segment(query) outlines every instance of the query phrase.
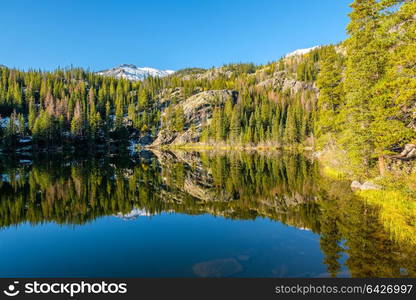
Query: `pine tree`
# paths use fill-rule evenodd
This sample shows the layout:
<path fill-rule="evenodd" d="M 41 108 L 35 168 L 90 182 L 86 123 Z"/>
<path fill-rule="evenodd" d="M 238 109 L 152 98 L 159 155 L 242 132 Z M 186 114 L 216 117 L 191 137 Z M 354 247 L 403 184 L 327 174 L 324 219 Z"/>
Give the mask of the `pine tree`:
<path fill-rule="evenodd" d="M 238 141 L 240 136 L 241 130 L 241 121 L 239 111 L 237 106 L 236 105 L 232 111 L 232 112 L 230 124 L 230 140 L 234 142 Z"/>
<path fill-rule="evenodd" d="M 123 126 L 124 116 L 123 101 L 124 103 L 122 96 L 117 96 L 115 103 L 115 110 L 116 108 L 115 115 L 115 126 L 118 130 L 119 129 Z"/>
<path fill-rule="evenodd" d="M 369 166 L 373 158 L 379 158 L 380 173 L 384 174 L 384 155 L 390 153 L 392 147 L 402 144 L 408 140 L 413 134 L 399 118 L 400 108 L 393 95 L 388 90 L 393 78 L 390 77 L 389 67 L 395 64 L 394 50 L 397 50 L 397 45 L 406 45 L 407 43 L 392 41 L 391 31 L 393 27 L 385 24 L 390 25 L 391 16 L 388 9 L 401 1 L 386 1 L 378 2 L 374 0 L 356 0 L 352 6 L 351 21 L 348 27 L 350 38 L 346 41 L 347 51 L 346 78 L 345 82 L 346 100 L 345 124 L 346 124 L 344 144 L 353 158 L 360 163 Z M 399 8 L 399 12 L 408 7 L 407 4 Z M 393 69 L 398 70 L 397 65 Z M 412 3 L 410 7 L 416 5 Z M 393 17 L 398 13 L 393 13 Z"/>
<path fill-rule="evenodd" d="M 284 143 L 289 146 L 297 143 L 298 141 L 298 130 L 297 125 L 296 114 L 294 108 L 290 107 L 289 106 L 284 132 Z"/>
<path fill-rule="evenodd" d="M 17 119 L 17 131 L 18 135 L 23 136 L 25 135 L 26 128 L 25 127 L 25 120 L 23 114 L 18 114 Z"/>
<path fill-rule="evenodd" d="M 175 116 L 174 121 L 175 119 L 174 129 L 179 132 L 181 132 L 184 130 L 185 118 L 183 107 L 180 104 L 175 111 Z"/>
<path fill-rule="evenodd" d="M 130 103 L 128 107 L 128 118 L 132 123 L 132 124 L 135 128 L 137 125 L 137 120 L 136 107 L 134 103 Z"/>
<path fill-rule="evenodd" d="M 82 136 L 83 130 L 83 114 L 81 106 L 79 102 L 77 102 L 75 107 L 74 114 L 74 115 L 71 122 L 71 133 L 75 136 Z"/>
<path fill-rule="evenodd" d="M 353 162 L 359 165 L 369 166 L 371 157 L 374 150 L 374 140 L 370 129 L 372 118 L 370 108 L 372 100 L 372 93 L 374 86 L 381 75 L 384 62 L 384 56 L 381 52 L 380 45 L 374 37 L 376 31 L 377 31 L 379 19 L 376 0 L 356 0 L 352 5 L 353 11 L 350 15 L 351 20 L 347 30 L 351 37 L 346 42 L 347 51 L 346 72 L 345 86 L 346 96 L 345 128 L 343 144 L 348 151 Z"/>
<path fill-rule="evenodd" d="M 318 114 L 316 126 L 318 136 L 334 134 L 338 133 L 341 129 L 341 120 L 340 113 L 345 103 L 345 97 L 343 89 L 343 60 L 341 56 L 336 53 L 334 45 L 323 48 L 323 57 L 320 62 L 320 71 L 317 80 L 317 87 L 319 88 L 318 109 Z"/>

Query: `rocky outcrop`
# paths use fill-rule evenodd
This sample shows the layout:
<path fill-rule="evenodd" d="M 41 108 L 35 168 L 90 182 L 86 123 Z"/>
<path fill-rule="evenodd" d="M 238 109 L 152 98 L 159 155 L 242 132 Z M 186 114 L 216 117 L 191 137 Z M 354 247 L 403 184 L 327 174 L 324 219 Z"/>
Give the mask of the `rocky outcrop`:
<path fill-rule="evenodd" d="M 178 105 L 181 105 L 184 111 L 185 119 L 185 127 L 192 125 L 190 124 L 198 125 L 210 118 L 212 115 L 213 107 L 218 105 L 222 107 L 228 99 L 235 101 L 237 96 L 238 95 L 236 91 L 226 90 L 211 90 L 209 91 L 201 92 L 197 94 L 190 97 Z"/>
<path fill-rule="evenodd" d="M 151 146 L 160 146 L 170 144 L 176 138 L 177 134 L 176 132 L 172 132 L 164 129 L 159 132 L 157 137 L 153 143 L 152 142 Z"/>
<path fill-rule="evenodd" d="M 389 156 L 387 158 L 386 169 L 393 173 L 400 174 L 398 173 L 404 174 L 404 173 L 409 175 L 412 174 L 416 174 L 416 144 L 406 144 L 403 150 L 400 154 Z"/>
<path fill-rule="evenodd" d="M 162 110 L 171 104 L 171 102 L 175 100 L 176 101 L 183 99 L 183 88 L 181 87 L 178 87 L 174 88 L 170 88 L 162 89 L 159 94 L 158 94 L 156 99 L 158 104 L 158 109 Z"/>
<path fill-rule="evenodd" d="M 185 80 L 192 80 L 190 79 L 199 80 L 213 80 L 219 77 L 221 77 L 230 78 L 233 74 L 233 72 L 229 70 L 225 67 L 220 67 L 218 68 L 212 68 L 203 72 L 196 73 L 194 74 L 190 74 L 183 76 L 184 81 Z"/>
<path fill-rule="evenodd" d="M 150 146 L 154 147 L 171 144 L 176 145 L 198 142 L 200 138 L 203 126 L 208 125 L 211 121 L 213 110 L 215 106 L 223 106 L 227 100 L 231 100 L 235 102 L 238 95 L 236 91 L 226 90 L 212 90 L 201 92 L 188 98 L 177 105 L 182 107 L 184 114 L 184 124 L 185 132 L 179 132 L 166 129 L 162 129 L 155 140 Z"/>
<path fill-rule="evenodd" d="M 201 129 L 200 127 L 196 129 L 189 129 L 186 131 L 182 133 L 178 134 L 174 141 L 171 143 L 177 145 L 181 145 L 189 143 L 195 143 L 199 141 L 201 134 Z"/>
<path fill-rule="evenodd" d="M 317 93 L 318 90 L 313 83 L 298 81 L 294 79 L 289 78 L 286 71 L 277 71 L 269 78 L 262 81 L 257 84 L 257 87 L 265 87 L 269 88 L 271 87 L 277 90 L 282 90 L 284 91 L 289 90 L 294 93 L 302 91 L 309 90 Z"/>

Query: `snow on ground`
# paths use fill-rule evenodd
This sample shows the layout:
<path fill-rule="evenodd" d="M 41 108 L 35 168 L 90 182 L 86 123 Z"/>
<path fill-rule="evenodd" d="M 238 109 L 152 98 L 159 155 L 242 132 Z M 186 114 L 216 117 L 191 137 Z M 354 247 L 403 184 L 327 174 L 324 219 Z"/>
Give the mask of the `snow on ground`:
<path fill-rule="evenodd" d="M 306 54 L 310 52 L 315 49 L 319 48 L 321 46 L 315 46 L 310 48 L 300 49 L 296 50 L 290 53 L 285 56 L 286 58 L 289 57 L 298 56 Z"/>

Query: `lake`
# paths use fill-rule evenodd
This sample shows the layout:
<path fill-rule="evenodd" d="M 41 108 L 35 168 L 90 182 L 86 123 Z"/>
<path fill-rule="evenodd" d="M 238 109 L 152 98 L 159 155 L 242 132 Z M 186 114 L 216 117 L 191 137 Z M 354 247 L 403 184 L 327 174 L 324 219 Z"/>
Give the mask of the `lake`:
<path fill-rule="evenodd" d="M 415 248 L 395 242 L 380 223 L 378 208 L 367 204 L 352 193 L 347 182 L 325 178 L 321 175 L 319 163 L 299 155 L 278 153 L 190 152 L 144 151 L 130 155 L 86 156 L 61 155 L 29 157 L 0 156 L 0 277 L 411 277 L 416 275 Z"/>

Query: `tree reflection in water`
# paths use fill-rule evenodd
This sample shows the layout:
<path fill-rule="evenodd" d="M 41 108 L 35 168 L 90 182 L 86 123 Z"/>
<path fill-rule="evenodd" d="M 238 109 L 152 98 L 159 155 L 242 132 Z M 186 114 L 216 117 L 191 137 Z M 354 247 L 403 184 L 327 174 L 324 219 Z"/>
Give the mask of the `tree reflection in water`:
<path fill-rule="evenodd" d="M 393 241 L 380 223 L 377 208 L 368 205 L 351 193 L 347 182 L 335 181 L 321 177 L 318 163 L 301 156 L 276 153 L 194 152 L 143 152 L 134 157 L 126 156 L 73 158 L 64 156 L 33 159 L 32 164 L 22 164 L 18 160 L 2 157 L 0 167 L 0 226 L 4 228 L 24 222 L 35 224 L 46 222 L 55 222 L 61 224 L 83 224 L 105 215 L 126 215 L 133 210 L 148 214 L 157 214 L 165 211 L 197 215 L 206 213 L 231 219 L 252 219 L 263 217 L 320 234 L 320 244 L 329 276 L 340 276 L 341 257 L 347 253 L 346 267 L 352 277 L 411 277 L 416 275 L 416 260 L 413 247 Z"/>

